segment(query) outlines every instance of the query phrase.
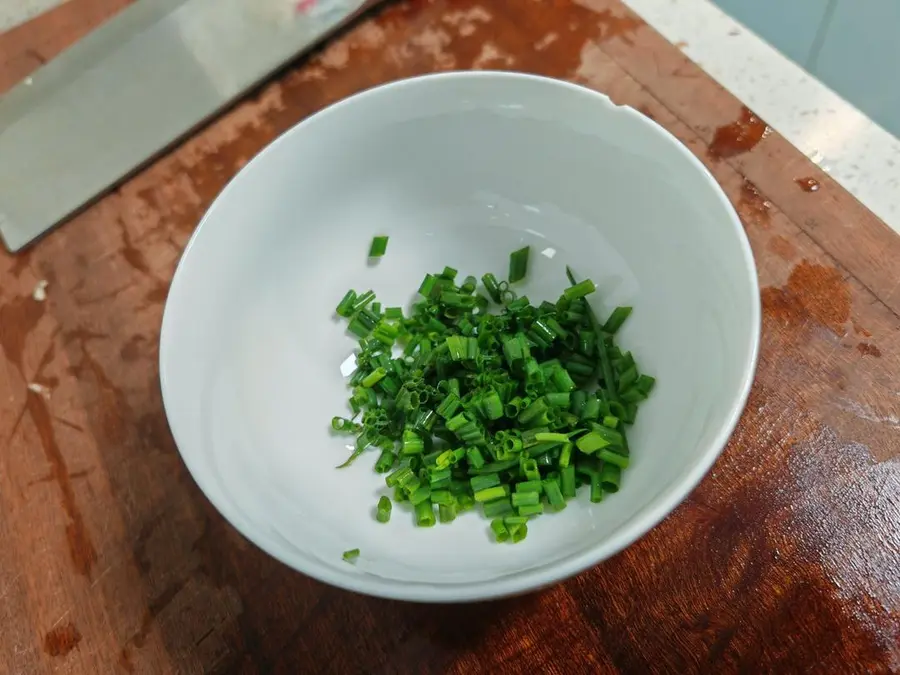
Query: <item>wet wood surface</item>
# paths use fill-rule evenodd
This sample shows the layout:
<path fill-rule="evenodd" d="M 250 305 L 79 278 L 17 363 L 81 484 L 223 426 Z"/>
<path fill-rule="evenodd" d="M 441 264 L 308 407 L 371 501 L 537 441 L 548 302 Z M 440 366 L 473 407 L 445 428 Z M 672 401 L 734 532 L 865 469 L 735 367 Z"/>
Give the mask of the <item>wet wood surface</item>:
<path fill-rule="evenodd" d="M 900 673 L 900 238 L 617 0 L 412 0 L 372 11 L 315 54 L 299 61 L 215 122 L 19 257 L 0 254 L 0 673 L 592 673 L 621 672 Z M 739 210 L 752 244 L 763 289 L 764 325 L 759 373 L 746 412 L 726 451 L 691 497 L 649 535 L 610 561 L 544 593 L 477 606 L 431 607 L 369 599 L 329 588 L 285 568 L 239 537 L 208 504 L 181 463 L 164 418 L 157 379 L 159 325 L 168 283 L 188 237 L 211 200 L 242 165 L 280 132 L 333 101 L 380 82 L 420 73 L 467 68 L 503 68 L 557 76 L 596 88 L 652 117 L 676 135 L 711 169 Z M 5 89 L 127 3 L 123 0 L 71 0 L 66 6 L 0 37 L 0 90 Z M 48 282 L 45 302 L 32 295 L 41 280 Z"/>

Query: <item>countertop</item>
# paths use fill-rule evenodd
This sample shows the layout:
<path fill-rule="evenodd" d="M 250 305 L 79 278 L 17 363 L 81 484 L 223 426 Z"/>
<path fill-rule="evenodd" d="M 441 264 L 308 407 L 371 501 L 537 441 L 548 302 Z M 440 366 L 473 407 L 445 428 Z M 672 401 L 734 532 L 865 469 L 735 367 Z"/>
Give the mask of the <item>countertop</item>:
<path fill-rule="evenodd" d="M 0 256 L 0 671 L 15 673 L 504 673 L 703 672 L 800 672 L 883 673 L 900 671 L 900 289 L 897 276 L 900 236 L 619 0 L 407 0 L 371 13 L 20 256 Z M 760 365 L 749 403 L 729 446 L 696 491 L 667 519 L 636 544 L 600 566 L 544 592 L 492 603 L 446 607 L 375 600 L 330 588 L 285 568 L 242 539 L 205 500 L 182 464 L 166 424 L 158 386 L 158 340 L 162 308 L 175 265 L 202 212 L 233 174 L 277 134 L 333 101 L 385 80 L 450 68 L 506 68 L 562 77 L 600 90 L 658 120 L 705 163 L 732 199 L 746 227 L 758 267 L 764 311 Z M 127 0 L 71 0 L 68 4 L 0 37 L 0 90 L 52 56 Z"/>

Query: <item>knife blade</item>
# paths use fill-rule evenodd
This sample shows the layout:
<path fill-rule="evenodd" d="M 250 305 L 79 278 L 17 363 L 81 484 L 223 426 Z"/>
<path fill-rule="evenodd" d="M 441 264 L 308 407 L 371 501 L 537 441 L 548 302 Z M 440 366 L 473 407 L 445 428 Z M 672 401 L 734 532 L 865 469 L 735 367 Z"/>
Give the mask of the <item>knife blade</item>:
<path fill-rule="evenodd" d="M 143 0 L 131 5 L 0 98 L 0 235 L 9 251 L 16 252 L 95 199 L 303 51 L 311 48 L 378 0 Z"/>

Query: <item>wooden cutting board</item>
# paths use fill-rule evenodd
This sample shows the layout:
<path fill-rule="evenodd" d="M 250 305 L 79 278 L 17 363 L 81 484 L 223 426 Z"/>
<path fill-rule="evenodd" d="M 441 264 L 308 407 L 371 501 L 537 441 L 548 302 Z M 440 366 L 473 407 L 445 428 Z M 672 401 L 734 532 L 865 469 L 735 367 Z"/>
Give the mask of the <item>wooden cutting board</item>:
<path fill-rule="evenodd" d="M 20 257 L 0 257 L 0 673 L 515 673 L 696 672 L 900 673 L 900 238 L 617 0 L 420 0 L 393 3 L 361 20 L 315 55 L 300 61 L 218 120 Z M 544 593 L 477 606 L 434 607 L 379 601 L 334 590 L 289 570 L 243 540 L 205 501 L 180 460 L 164 419 L 157 380 L 157 346 L 162 307 L 175 265 L 197 220 L 228 179 L 270 140 L 298 121 L 335 100 L 384 81 L 428 71 L 498 67 L 556 76 L 594 87 L 658 120 L 708 165 L 738 208 L 753 246 L 763 289 L 764 325 L 759 373 L 747 409 L 731 443 L 698 489 L 661 525 L 613 560 Z M 73 0 L 0 38 L 0 91 L 120 8 L 125 0 Z M 32 295 L 41 280 L 48 282 L 45 302 Z"/>

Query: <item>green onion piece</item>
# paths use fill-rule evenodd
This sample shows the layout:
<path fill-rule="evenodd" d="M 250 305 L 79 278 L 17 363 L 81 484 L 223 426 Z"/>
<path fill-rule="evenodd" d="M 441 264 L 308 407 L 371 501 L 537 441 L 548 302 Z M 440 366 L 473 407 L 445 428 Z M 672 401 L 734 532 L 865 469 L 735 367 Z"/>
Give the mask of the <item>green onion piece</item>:
<path fill-rule="evenodd" d="M 417 526 L 422 527 L 433 527 L 436 523 L 433 505 L 430 499 L 426 499 L 415 505 L 415 521 Z"/>
<path fill-rule="evenodd" d="M 507 541 L 510 535 L 504 523 L 502 518 L 497 518 L 491 521 L 490 527 L 494 534 L 496 541 L 501 543 Z"/>
<path fill-rule="evenodd" d="M 600 410 L 601 408 L 599 399 L 593 396 L 588 397 L 582 410 L 581 419 L 587 421 L 595 421 L 599 419 L 600 415 Z"/>
<path fill-rule="evenodd" d="M 599 472 L 598 477 L 604 491 L 614 493 L 618 491 L 621 483 L 621 468 L 615 464 L 609 463 L 605 463 Z"/>
<path fill-rule="evenodd" d="M 655 378 L 647 375 L 641 375 L 636 382 L 635 387 L 644 394 L 647 395 L 651 392 L 655 384 L 656 380 Z"/>
<path fill-rule="evenodd" d="M 509 260 L 509 274 L 508 279 L 509 283 L 515 283 L 522 280 L 526 275 L 528 266 L 530 250 L 530 246 L 526 246 L 511 253 Z"/>
<path fill-rule="evenodd" d="M 601 449 L 598 456 L 606 463 L 614 465 L 620 469 L 624 469 L 628 468 L 630 462 L 629 457 L 620 454 L 610 449 Z"/>
<path fill-rule="evenodd" d="M 386 473 L 391 470 L 395 462 L 396 457 L 391 450 L 383 450 L 375 464 L 374 468 L 377 473 Z"/>
<path fill-rule="evenodd" d="M 429 476 L 429 484 L 433 491 L 443 484 L 450 485 L 452 477 L 452 472 L 450 468 L 431 470 Z"/>
<path fill-rule="evenodd" d="M 375 236 L 372 241 L 369 252 L 369 257 L 382 257 L 386 252 L 389 236 Z"/>
<path fill-rule="evenodd" d="M 542 483 L 538 478 L 534 480 L 524 481 L 516 484 L 516 492 L 529 492 L 542 493 L 543 490 Z"/>
<path fill-rule="evenodd" d="M 376 520 L 382 523 L 386 523 L 390 520 L 392 509 L 392 501 L 386 496 L 381 496 L 376 507 Z"/>
<path fill-rule="evenodd" d="M 567 391 L 562 392 L 553 392 L 546 394 L 545 398 L 551 407 L 560 409 L 569 410 L 571 403 L 571 394 Z M 568 373 L 561 369 L 558 371 L 564 373 L 568 378 Z"/>
<path fill-rule="evenodd" d="M 401 307 L 387 307 L 384 311 L 384 317 L 389 320 L 403 320 L 403 311 Z"/>
<path fill-rule="evenodd" d="M 540 472 L 536 461 L 531 458 L 523 459 L 521 463 L 521 470 L 527 481 L 535 481 L 540 480 Z"/>
<path fill-rule="evenodd" d="M 457 512 L 460 513 L 467 510 L 474 508 L 476 503 L 473 497 L 470 494 L 466 493 L 464 494 L 460 494 L 457 498 Z"/>
<path fill-rule="evenodd" d="M 473 493 L 489 488 L 501 485 L 501 483 L 499 475 L 495 473 L 489 473 L 491 474 L 473 476 L 470 480 L 470 483 Z"/>
<path fill-rule="evenodd" d="M 600 433 L 593 431 L 579 438 L 576 442 L 578 449 L 586 454 L 590 454 L 595 452 L 610 445 L 610 443 Z"/>
<path fill-rule="evenodd" d="M 517 507 L 538 504 L 540 501 L 540 494 L 537 492 L 516 492 L 511 495 L 512 506 Z"/>
<path fill-rule="evenodd" d="M 360 549 L 356 548 L 357 549 L 353 549 L 345 551 L 342 556 L 343 560 L 347 562 L 353 562 L 359 557 L 360 553 Z"/>
<path fill-rule="evenodd" d="M 356 292 L 352 289 L 347 291 L 347 292 L 336 308 L 336 313 L 342 317 L 349 317 L 353 315 L 356 298 Z"/>
<path fill-rule="evenodd" d="M 638 380 L 638 373 L 636 367 L 632 366 L 619 375 L 618 391 L 620 394 L 629 388 Z"/>
<path fill-rule="evenodd" d="M 615 334 L 620 329 L 622 325 L 632 312 L 632 307 L 617 307 L 607 320 L 603 327 L 603 331 L 608 334 Z"/>
<path fill-rule="evenodd" d="M 508 486 L 501 485 L 474 491 L 474 498 L 476 502 L 487 502 L 506 497 L 509 493 Z"/>
<path fill-rule="evenodd" d="M 596 287 L 590 279 L 584 279 L 584 280 L 567 288 L 563 294 L 564 298 L 569 301 L 584 297 L 595 292 L 596 291 Z"/>
<path fill-rule="evenodd" d="M 373 371 L 362 380 L 362 387 L 371 388 L 387 375 L 387 371 L 383 368 L 379 367 Z"/>
<path fill-rule="evenodd" d="M 503 404 L 499 396 L 496 391 L 490 391 L 482 400 L 481 406 L 485 417 L 490 420 L 496 420 L 501 418 L 504 414 Z"/>
<path fill-rule="evenodd" d="M 404 429 L 402 436 L 402 453 L 405 455 L 413 455 L 422 453 L 424 450 L 424 440 L 417 432 L 411 429 Z"/>
<path fill-rule="evenodd" d="M 422 485 L 411 491 L 407 490 L 409 494 L 409 500 L 414 506 L 426 500 L 430 500 L 431 494 L 431 490 L 430 486 Z"/>
<path fill-rule="evenodd" d="M 402 485 L 408 481 L 412 477 L 414 477 L 414 473 L 409 466 L 403 466 L 387 476 L 385 480 L 387 487 L 393 487 Z"/>
<path fill-rule="evenodd" d="M 522 524 L 514 527 L 510 532 L 510 539 L 512 543 L 518 543 L 525 539 L 527 535 L 528 529 L 526 524 Z"/>
<path fill-rule="evenodd" d="M 505 498 L 483 503 L 483 512 L 485 517 L 490 518 L 502 517 L 513 513 L 514 511 L 513 507 L 509 498 L 505 496 Z"/>
<path fill-rule="evenodd" d="M 569 499 L 574 498 L 576 494 L 575 467 L 570 465 L 561 469 L 560 474 L 561 492 L 564 498 Z"/>
<path fill-rule="evenodd" d="M 648 397 L 635 386 L 620 393 L 620 398 L 626 405 L 626 411 L 628 404 L 635 404 L 646 399 Z"/>
<path fill-rule="evenodd" d="M 501 302 L 501 291 L 496 278 L 492 273 L 488 273 L 482 276 L 482 282 L 489 296 L 495 303 L 500 304 Z"/>
<path fill-rule="evenodd" d="M 539 515 L 544 512 L 544 507 L 542 503 L 538 503 L 533 505 L 527 505 L 518 507 L 517 509 L 518 515 L 526 517 Z"/>
<path fill-rule="evenodd" d="M 577 387 L 570 374 L 566 370 L 560 367 L 553 370 L 551 377 L 552 382 L 559 392 L 570 392 L 576 389 Z"/>
<path fill-rule="evenodd" d="M 442 504 L 444 503 L 438 505 L 438 518 L 440 523 L 449 523 L 454 521 L 457 515 L 456 507 L 452 504 Z"/>
<path fill-rule="evenodd" d="M 539 442 L 562 443 L 566 443 L 569 441 L 569 437 L 565 434 L 561 433 L 544 432 L 535 434 L 535 440 Z"/>
<path fill-rule="evenodd" d="M 485 464 L 484 458 L 478 447 L 471 447 L 466 450 L 466 456 L 469 463 L 470 464 L 477 469 L 482 468 Z"/>
<path fill-rule="evenodd" d="M 601 475 L 597 473 L 590 475 L 590 501 L 593 503 L 597 503 L 602 501 L 604 496 L 604 492 Z"/>
<path fill-rule="evenodd" d="M 451 504 L 455 503 L 455 499 L 449 490 L 436 490 L 431 493 L 431 500 L 433 504 Z"/>
<path fill-rule="evenodd" d="M 549 503 L 555 510 L 563 510 L 566 506 L 566 502 L 561 492 L 560 487 L 556 480 L 552 479 L 543 480 L 543 487 Z"/>
<path fill-rule="evenodd" d="M 574 446 L 573 443 L 566 443 L 562 447 L 559 458 L 559 467 L 562 469 L 568 467 L 570 463 L 571 459 L 572 451 Z"/>

